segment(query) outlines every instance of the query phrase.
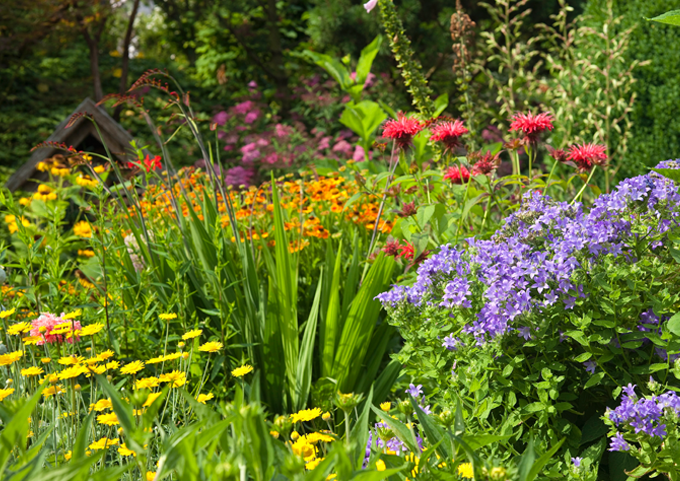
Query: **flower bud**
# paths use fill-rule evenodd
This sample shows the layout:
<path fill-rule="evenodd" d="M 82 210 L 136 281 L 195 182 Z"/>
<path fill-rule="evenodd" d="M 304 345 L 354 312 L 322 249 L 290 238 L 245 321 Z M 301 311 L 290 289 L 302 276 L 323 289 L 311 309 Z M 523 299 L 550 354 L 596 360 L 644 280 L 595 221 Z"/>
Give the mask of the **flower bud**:
<path fill-rule="evenodd" d="M 8 386 L 13 384 L 13 379 L 9 378 L 6 381 L 6 385 L 8 385 Z"/>
<path fill-rule="evenodd" d="M 503 481 L 506 479 L 507 473 L 506 469 L 502 467 L 495 467 L 490 470 L 489 476 L 492 481 Z"/>
<path fill-rule="evenodd" d="M 271 432 L 270 430 L 270 434 L 274 439 L 278 439 L 279 437 L 279 433 L 276 431 L 272 430 Z"/>
<path fill-rule="evenodd" d="M 42 334 L 44 334 L 47 330 L 48 329 L 44 326 L 40 326 L 39 328 L 39 332 Z"/>
<path fill-rule="evenodd" d="M 324 412 L 322 416 L 323 421 L 328 421 L 331 417 L 330 413 L 328 412 Z"/>
<path fill-rule="evenodd" d="M 335 405 L 341 409 L 346 413 L 352 411 L 358 404 L 360 400 L 361 396 L 356 395 L 353 393 L 344 394 L 338 391 L 335 398 Z"/>
<path fill-rule="evenodd" d="M 439 416 L 440 420 L 444 426 L 448 427 L 452 426 L 455 420 L 455 415 L 452 411 L 448 410 L 445 410 L 441 412 Z"/>
<path fill-rule="evenodd" d="M 185 343 L 184 342 L 180 342 L 179 341 L 178 346 L 180 349 L 185 347 Z"/>
<path fill-rule="evenodd" d="M 75 384 L 74 386 L 74 390 L 78 392 L 81 391 L 81 385 L 79 384 Z"/>
<path fill-rule="evenodd" d="M 274 423 L 277 428 L 278 432 L 285 437 L 291 431 L 292 425 L 288 416 L 279 416 L 275 419 Z"/>
<path fill-rule="evenodd" d="M 405 401 L 401 401 L 398 405 L 398 410 L 403 414 L 408 416 L 412 414 L 413 412 L 413 406 L 412 406 L 410 401 L 408 400 L 403 400 Z"/>
<path fill-rule="evenodd" d="M 189 358 L 189 353 L 185 352 L 183 354 L 182 352 L 182 357 L 185 361 L 186 360 Z"/>
<path fill-rule="evenodd" d="M 296 441 L 300 436 L 298 432 L 297 431 L 293 431 L 290 436 L 290 437 L 292 441 Z"/>
<path fill-rule="evenodd" d="M 112 380 L 112 376 L 111 375 L 107 375 L 107 381 L 111 382 L 110 381 Z"/>

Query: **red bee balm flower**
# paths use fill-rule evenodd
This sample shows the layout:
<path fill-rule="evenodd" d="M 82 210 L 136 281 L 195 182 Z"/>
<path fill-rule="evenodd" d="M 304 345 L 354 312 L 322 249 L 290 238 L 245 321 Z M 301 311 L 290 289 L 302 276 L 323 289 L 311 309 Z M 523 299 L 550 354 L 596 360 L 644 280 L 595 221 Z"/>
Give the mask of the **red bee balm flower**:
<path fill-rule="evenodd" d="M 434 127 L 432 135 L 430 138 L 431 141 L 442 141 L 448 150 L 452 150 L 460 144 L 460 137 L 464 134 L 468 133 L 468 129 L 464 127 L 463 121 L 458 120 L 451 122 L 443 122 L 438 124 Z"/>
<path fill-rule="evenodd" d="M 549 113 L 542 113 L 534 116 L 532 113 L 524 114 L 520 113 L 513 116 L 511 125 L 509 131 L 522 131 L 525 136 L 525 140 L 533 144 L 538 140 L 538 136 L 544 131 L 553 129 L 553 116 Z"/>
<path fill-rule="evenodd" d="M 404 245 L 399 247 L 400 253 L 395 257 L 398 258 L 403 258 L 408 260 L 412 260 L 415 252 L 414 250 L 414 246 L 407 242 Z"/>
<path fill-rule="evenodd" d="M 444 175 L 444 179 L 450 179 L 453 184 L 461 184 L 464 182 L 468 182 L 470 178 L 470 173 L 466 167 L 462 166 L 455 166 L 453 167 L 449 167 Z"/>
<path fill-rule="evenodd" d="M 602 166 L 606 164 L 607 159 L 606 150 L 606 146 L 602 145 L 589 143 L 589 144 L 576 145 L 570 146 L 568 160 L 572 161 L 576 164 L 580 171 L 590 171 L 594 164 Z"/>
<path fill-rule="evenodd" d="M 127 167 L 131 169 L 144 167 L 147 173 L 151 172 L 153 170 L 162 168 L 161 160 L 161 156 L 155 156 L 151 159 L 148 153 L 145 159 L 138 162 L 128 162 Z"/>
<path fill-rule="evenodd" d="M 406 117 L 403 113 L 399 113 L 398 120 L 388 120 L 383 127 L 383 137 L 393 139 L 399 148 L 404 149 L 411 145 L 413 137 L 424 128 L 422 122 L 416 119 Z"/>

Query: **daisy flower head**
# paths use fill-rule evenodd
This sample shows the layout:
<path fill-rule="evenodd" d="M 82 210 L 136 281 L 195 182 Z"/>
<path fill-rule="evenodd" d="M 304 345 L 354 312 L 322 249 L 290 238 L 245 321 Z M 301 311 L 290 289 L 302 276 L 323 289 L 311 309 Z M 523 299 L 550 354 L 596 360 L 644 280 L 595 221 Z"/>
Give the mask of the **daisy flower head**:
<path fill-rule="evenodd" d="M 244 365 L 235 369 L 231 372 L 232 376 L 237 377 L 242 377 L 249 373 L 253 371 L 253 367 L 247 364 Z"/>
<path fill-rule="evenodd" d="M 423 130 L 424 126 L 422 122 L 414 118 L 410 118 L 401 112 L 399 112 L 397 120 L 391 119 L 386 122 L 383 128 L 382 136 L 394 140 L 397 146 L 402 150 L 407 148 L 412 144 L 412 140 L 414 136 Z"/>
<path fill-rule="evenodd" d="M 213 353 L 218 351 L 222 349 L 223 348 L 223 344 L 219 342 L 212 341 L 204 344 L 199 347 L 199 350 L 203 352 Z"/>
<path fill-rule="evenodd" d="M 590 171 L 594 165 L 604 166 L 607 160 L 606 149 L 605 145 L 587 143 L 579 145 L 574 145 L 569 148 L 568 160 L 573 161 L 579 170 L 583 172 Z"/>
<path fill-rule="evenodd" d="M 302 422 L 306 422 L 311 421 L 321 416 L 322 416 L 322 410 L 319 408 L 314 408 L 310 409 L 302 410 L 296 413 L 289 415 L 292 423 Z"/>
<path fill-rule="evenodd" d="M 204 404 L 206 404 L 207 401 L 213 399 L 214 397 L 215 396 L 211 393 L 207 393 L 209 394 L 199 394 L 197 398 L 196 397 L 197 402 Z"/>
<path fill-rule="evenodd" d="M 21 369 L 21 375 L 25 377 L 30 377 L 37 376 L 45 372 L 42 368 L 36 366 L 32 366 L 24 369 Z"/>
<path fill-rule="evenodd" d="M 465 128 L 463 122 L 459 120 L 452 121 L 454 122 L 448 121 L 439 123 L 433 128 L 431 137 L 430 138 L 431 141 L 439 141 L 443 143 L 447 150 L 451 151 L 460 145 L 460 137 L 469 132 L 467 128 Z"/>
<path fill-rule="evenodd" d="M 135 374 L 140 371 L 144 368 L 145 363 L 141 361 L 134 361 L 129 363 L 120 369 L 121 374 Z"/>
<path fill-rule="evenodd" d="M 203 331 L 200 329 L 195 329 L 190 331 L 189 331 L 182 336 L 182 340 L 187 340 L 195 338 L 201 335 Z"/>
<path fill-rule="evenodd" d="M 458 185 L 469 182 L 470 177 L 470 173 L 468 169 L 464 166 L 452 166 L 447 169 L 443 178 L 446 180 L 450 180 L 453 184 L 458 184 Z"/>
<path fill-rule="evenodd" d="M 525 140 L 531 144 L 535 144 L 538 140 L 539 135 L 544 131 L 553 129 L 553 116 L 549 113 L 541 113 L 534 116 L 530 111 L 528 114 L 520 113 L 513 115 L 509 131 L 521 131 L 524 135 Z"/>

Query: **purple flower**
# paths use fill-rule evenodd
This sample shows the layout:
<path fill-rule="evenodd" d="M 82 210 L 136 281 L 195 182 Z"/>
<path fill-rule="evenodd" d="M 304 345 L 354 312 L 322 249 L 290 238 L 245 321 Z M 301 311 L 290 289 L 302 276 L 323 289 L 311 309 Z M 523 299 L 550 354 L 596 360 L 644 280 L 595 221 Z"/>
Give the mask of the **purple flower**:
<path fill-rule="evenodd" d="M 594 374 L 597 366 L 596 362 L 592 361 L 587 361 L 583 363 L 587 372 Z"/>
<path fill-rule="evenodd" d="M 626 397 L 634 399 L 636 396 L 635 390 L 636 386 L 630 383 L 628 385 L 622 388 L 623 391 Z"/>
<path fill-rule="evenodd" d="M 457 345 L 461 343 L 460 342 L 459 339 L 455 338 L 451 335 L 450 335 L 446 337 L 445 336 L 442 346 L 449 350 L 449 351 L 453 351 L 457 350 Z"/>
<path fill-rule="evenodd" d="M 518 335 L 519 337 L 523 337 L 525 340 L 529 340 L 532 338 L 530 330 L 530 328 L 526 327 L 519 327 L 518 329 L 517 327 Z"/>
<path fill-rule="evenodd" d="M 375 8 L 378 3 L 378 0 L 369 0 L 368 2 L 363 5 L 367 12 L 368 13 L 369 13 Z"/>
<path fill-rule="evenodd" d="M 571 458 L 572 463 L 574 466 L 574 467 L 578 468 L 581 466 L 582 458 L 580 457 L 573 457 L 575 458 Z"/>
<path fill-rule="evenodd" d="M 617 433 L 614 437 L 611 438 L 609 451 L 630 451 L 630 445 L 626 442 L 621 433 Z"/>
<path fill-rule="evenodd" d="M 423 394 L 422 387 L 422 385 L 419 385 L 415 386 L 412 382 L 409 387 L 405 392 L 411 395 L 412 397 L 417 398 L 421 395 Z"/>
<path fill-rule="evenodd" d="M 587 297 L 581 277 L 589 276 L 604 256 L 633 259 L 641 238 L 636 232 L 647 230 L 646 241 L 652 247 L 674 225 L 680 225 L 680 196 L 674 182 L 655 173 L 623 180 L 612 193 L 600 195 L 589 212 L 584 212 L 582 205 L 557 202 L 536 192 L 525 193 L 520 209 L 506 217 L 500 229 L 489 239 L 467 239 L 467 246 L 464 250 L 445 244 L 418 267 L 416 281 L 410 285 L 400 285 L 377 297 L 388 310 L 396 310 L 402 314 L 418 315 L 424 308 L 438 309 L 445 315 L 456 317 L 460 313 L 472 320 L 463 328 L 463 333 L 474 337 L 478 345 L 515 330 L 527 341 L 534 332 L 534 325 L 524 326 L 528 314 L 537 314 L 548 308 L 578 309 L 576 301 Z M 650 309 L 641 316 L 640 330 L 657 332 L 662 320 Z M 679 168 L 680 162 L 660 163 L 661 168 Z M 585 364 L 590 373 L 595 366 Z M 344 147 L 337 144 L 334 150 L 339 151 Z M 448 342 L 442 346 L 450 349 Z"/>

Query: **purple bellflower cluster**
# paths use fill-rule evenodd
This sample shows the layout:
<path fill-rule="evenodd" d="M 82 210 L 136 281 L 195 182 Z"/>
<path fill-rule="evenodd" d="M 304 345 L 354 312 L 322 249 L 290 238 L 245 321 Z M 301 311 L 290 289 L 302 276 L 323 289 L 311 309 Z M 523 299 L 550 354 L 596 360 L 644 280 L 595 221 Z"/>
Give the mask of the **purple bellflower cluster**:
<path fill-rule="evenodd" d="M 526 339 L 532 338 L 531 330 L 521 324 L 522 316 L 561 303 L 564 309 L 572 309 L 578 299 L 588 296 L 574 274 L 578 271 L 588 274 L 601 257 L 608 255 L 634 260 L 633 248 L 642 238 L 651 238 L 649 249 L 662 245 L 658 239 L 673 226 L 677 226 L 680 215 L 680 196 L 673 181 L 654 173 L 624 180 L 611 194 L 601 195 L 587 214 L 581 204 L 558 203 L 536 192 L 525 194 L 522 207 L 506 218 L 501 228 L 489 240 L 467 239 L 468 249 L 460 249 L 447 244 L 419 266 L 415 283 L 409 286 L 398 285 L 376 297 L 393 315 L 413 307 L 420 309 L 426 307 L 445 310 L 462 309 L 473 320 L 463 328 L 463 333 L 473 335 L 479 345 L 512 330 Z M 459 341 L 447 336 L 442 346 L 454 351 Z M 658 168 L 680 168 L 680 161 L 665 161 Z"/>
<path fill-rule="evenodd" d="M 648 398 L 638 398 L 635 392 L 635 386 L 630 384 L 623 388 L 624 393 L 620 405 L 613 410 L 608 410 L 604 415 L 618 427 L 631 427 L 636 434 L 643 433 L 651 437 L 657 437 L 662 440 L 667 434 L 666 430 L 665 415 L 671 412 L 676 419 L 680 412 L 680 398 L 672 390 L 657 396 L 652 396 Z M 610 451 L 628 451 L 631 447 L 620 432 L 610 439 Z"/>

